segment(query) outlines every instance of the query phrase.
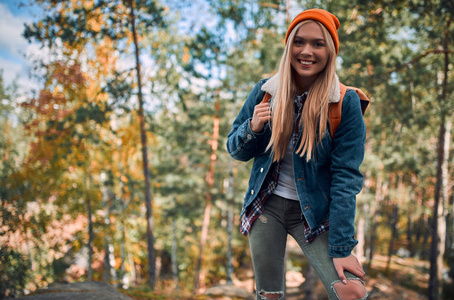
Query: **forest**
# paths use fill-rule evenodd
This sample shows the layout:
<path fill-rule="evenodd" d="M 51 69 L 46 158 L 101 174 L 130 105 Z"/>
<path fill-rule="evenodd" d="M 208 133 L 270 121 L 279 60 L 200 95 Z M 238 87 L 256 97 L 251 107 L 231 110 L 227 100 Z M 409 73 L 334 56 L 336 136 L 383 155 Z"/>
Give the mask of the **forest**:
<path fill-rule="evenodd" d="M 241 208 L 252 162 L 233 161 L 225 149 L 227 135 L 235 118 L 255 83 L 276 73 L 283 48 L 286 29 L 293 17 L 307 8 L 322 8 L 334 13 L 340 19 L 337 75 L 344 84 L 361 88 L 372 100 L 364 116 L 367 128 L 366 153 L 361 169 L 365 179 L 362 191 L 357 197 L 356 224 L 358 244 L 354 251 L 366 270 L 366 286 L 372 299 L 454 299 L 454 219 L 452 126 L 454 97 L 454 0 L 448 0 L 281 0 L 28 0 L 19 5 L 36 7 L 37 20 L 24 25 L 22 36 L 29 42 L 40 46 L 40 53 L 29 57 L 30 75 L 39 84 L 39 90 L 6 83 L 0 73 L 0 300 L 29 294 L 54 282 L 105 281 L 135 299 L 199 299 L 209 287 L 223 285 L 239 287 L 252 293 L 254 281 L 248 241 L 238 230 Z M 302 255 L 289 238 L 286 268 L 289 290 L 292 282 L 298 296 L 290 299 L 325 299 L 312 282 L 313 272 Z"/>

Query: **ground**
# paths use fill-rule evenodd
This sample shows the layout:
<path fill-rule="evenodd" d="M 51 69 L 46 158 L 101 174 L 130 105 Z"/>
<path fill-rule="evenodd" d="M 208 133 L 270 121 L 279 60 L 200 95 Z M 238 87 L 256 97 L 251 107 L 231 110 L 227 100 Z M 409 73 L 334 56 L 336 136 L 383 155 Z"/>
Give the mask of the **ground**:
<path fill-rule="evenodd" d="M 420 261 L 410 258 L 403 258 L 393 257 L 388 274 L 386 271 L 387 257 L 375 255 L 372 267 L 368 272 L 366 279 L 366 287 L 370 295 L 368 299 L 373 300 L 385 299 L 388 300 L 416 300 L 418 299 L 427 300 L 428 276 L 429 263 L 425 261 Z M 169 291 L 157 293 L 158 292 L 140 292 L 132 290 L 121 291 L 134 299 L 177 299 L 200 300 L 223 300 L 256 299 L 252 296 L 253 288 L 253 282 L 252 275 L 250 271 L 245 270 L 241 277 L 243 280 L 234 280 L 234 287 L 230 290 L 224 285 L 220 285 L 216 287 L 215 292 L 208 294 L 192 295 L 188 293 Z M 300 300 L 304 299 L 299 288 L 304 280 L 300 273 L 294 272 L 288 272 L 287 277 L 287 300 Z M 327 299 L 324 289 L 320 281 L 315 287 L 316 300 L 323 300 Z M 246 291 L 246 297 L 243 292 Z"/>
<path fill-rule="evenodd" d="M 40 300 L 91 299 L 95 300 L 134 299 L 153 299 L 168 300 L 173 299 L 196 300 L 255 300 L 253 292 L 254 287 L 253 274 L 250 268 L 236 271 L 238 278 L 233 278 L 233 285 L 227 285 L 222 282 L 217 285 L 206 288 L 196 295 L 183 291 L 175 291 L 171 280 L 165 283 L 161 282 L 156 291 L 151 291 L 146 288 L 137 288 L 119 291 L 104 282 L 77 282 L 69 284 L 61 283 L 55 283 L 46 288 L 37 291 L 20 299 Z M 384 299 L 389 300 L 415 300 L 419 299 L 426 300 L 429 276 L 428 275 L 429 265 L 428 261 L 419 261 L 412 258 L 405 258 L 393 257 L 389 270 L 387 270 L 387 257 L 376 255 L 371 268 L 366 271 L 366 287 L 368 291 L 370 300 Z M 287 300 L 305 300 L 301 287 L 305 280 L 300 272 L 287 271 Z M 314 295 L 313 300 L 326 300 L 327 298 L 323 285 L 319 282 L 313 287 Z"/>

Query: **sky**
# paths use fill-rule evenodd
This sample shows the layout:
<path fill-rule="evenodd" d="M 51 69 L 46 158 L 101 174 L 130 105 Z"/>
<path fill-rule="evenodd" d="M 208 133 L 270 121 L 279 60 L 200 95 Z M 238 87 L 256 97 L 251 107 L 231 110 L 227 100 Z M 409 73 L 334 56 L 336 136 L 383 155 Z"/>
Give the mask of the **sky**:
<path fill-rule="evenodd" d="M 5 85 L 10 85 L 15 79 L 21 89 L 29 91 L 37 87 L 37 82 L 30 77 L 29 67 L 30 65 L 26 58 L 30 54 L 38 52 L 39 48 L 37 45 L 29 44 L 27 40 L 21 36 L 24 29 L 24 24 L 32 22 L 37 13 L 30 7 L 19 7 L 21 0 L 0 0 L 0 30 L 0 67 L 3 71 L 3 77 Z"/>
<path fill-rule="evenodd" d="M 23 4 L 30 2 L 26 0 L 0 0 L 0 41 L 0 68 L 3 72 L 3 80 L 6 87 L 15 81 L 19 86 L 21 94 L 34 96 L 39 89 L 39 85 L 37 79 L 31 76 L 32 61 L 31 57 L 41 57 L 45 54 L 45 49 L 40 49 L 40 46 L 36 44 L 30 44 L 22 35 L 24 28 L 24 24 L 29 24 L 39 19 L 40 13 L 37 7 L 32 7 Z M 207 3 L 203 0 L 193 0 L 190 6 L 175 7 L 179 10 L 182 9 L 180 17 L 180 24 L 182 31 L 193 31 L 198 29 L 201 25 L 202 21 L 214 23 L 214 20 L 206 19 L 209 14 Z M 150 58 L 145 55 L 142 58 L 142 62 L 145 68 L 150 63 Z M 205 16 L 202 18 L 195 18 L 192 16 Z"/>
<path fill-rule="evenodd" d="M 5 85 L 9 85 L 15 80 L 22 92 L 28 94 L 39 89 L 37 80 L 32 78 L 30 70 L 32 65 L 30 57 L 38 57 L 43 56 L 45 51 L 36 44 L 30 44 L 22 35 L 24 28 L 24 24 L 31 23 L 39 18 L 39 10 L 35 7 L 22 4 L 30 2 L 26 0 L 0 0 L 0 31 L 0 69 L 3 70 L 3 77 Z M 210 14 L 208 10 L 207 3 L 203 0 L 191 0 L 196 2 L 193 2 L 189 9 L 197 10 L 196 14 L 192 11 L 181 11 L 182 15 L 181 24 L 184 29 L 185 26 L 194 30 L 203 23 L 214 22 L 208 18 Z M 187 17 L 184 16 L 195 16 L 199 17 Z M 234 29 L 230 28 L 230 31 Z"/>
<path fill-rule="evenodd" d="M 30 71 L 32 65 L 30 56 L 37 57 L 45 51 L 36 44 L 30 44 L 22 35 L 24 28 L 24 24 L 31 23 L 39 18 L 39 11 L 36 7 L 32 7 L 22 4 L 29 2 L 26 0 L 0 0 L 0 30 L 0 69 L 3 70 L 3 77 L 5 85 L 9 85 L 15 80 L 24 94 L 30 94 L 32 90 L 38 90 L 38 84 L 36 79 L 31 78 Z M 196 3 L 189 8 L 198 10 L 198 13 L 208 14 L 207 4 L 202 0 L 197 0 Z M 193 28 L 198 22 L 197 18 L 183 18 L 184 24 Z M 188 15 L 197 15 L 193 11 Z M 147 60 L 145 57 L 145 65 Z"/>

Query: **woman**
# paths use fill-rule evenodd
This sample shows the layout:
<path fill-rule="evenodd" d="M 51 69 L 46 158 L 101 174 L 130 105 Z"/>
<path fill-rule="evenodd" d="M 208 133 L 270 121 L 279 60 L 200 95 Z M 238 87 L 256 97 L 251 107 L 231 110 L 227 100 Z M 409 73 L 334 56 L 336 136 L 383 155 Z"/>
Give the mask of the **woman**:
<path fill-rule="evenodd" d="M 340 98 L 340 85 L 335 72 L 335 60 L 339 47 L 338 35 L 339 21 L 333 14 L 321 9 L 310 9 L 299 14 L 290 24 L 285 39 L 285 48 L 279 67 L 279 72 L 271 78 L 259 81 L 250 94 L 236 119 L 228 136 L 227 149 L 232 158 L 243 161 L 254 160 L 241 214 L 241 233 L 248 235 L 256 281 L 257 299 L 284 299 L 285 278 L 284 269 L 284 259 L 287 234 L 293 235 L 322 281 L 330 299 L 366 299 L 367 293 L 363 282 L 365 274 L 356 257 L 351 253 L 357 242 L 354 238 L 354 224 L 356 196 L 362 188 L 363 178 L 359 168 L 364 156 L 366 130 L 362 115 L 359 97 L 353 90 L 347 90 L 343 99 L 341 122 L 332 139 L 329 130 L 328 108 L 331 102 L 338 102 Z M 271 96 L 270 102 L 262 101 L 266 92 Z"/>

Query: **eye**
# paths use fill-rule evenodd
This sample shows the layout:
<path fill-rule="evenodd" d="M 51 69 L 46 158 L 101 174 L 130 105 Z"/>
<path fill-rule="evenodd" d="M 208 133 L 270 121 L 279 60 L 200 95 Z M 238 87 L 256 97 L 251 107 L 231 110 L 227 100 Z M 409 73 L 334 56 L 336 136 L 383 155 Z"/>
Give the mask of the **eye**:
<path fill-rule="evenodd" d="M 324 47 L 325 45 L 326 44 L 322 41 L 318 41 L 313 44 L 317 47 Z"/>
<path fill-rule="evenodd" d="M 297 45 L 302 45 L 303 43 L 303 41 L 298 39 L 296 40 L 294 40 L 294 44 Z"/>

